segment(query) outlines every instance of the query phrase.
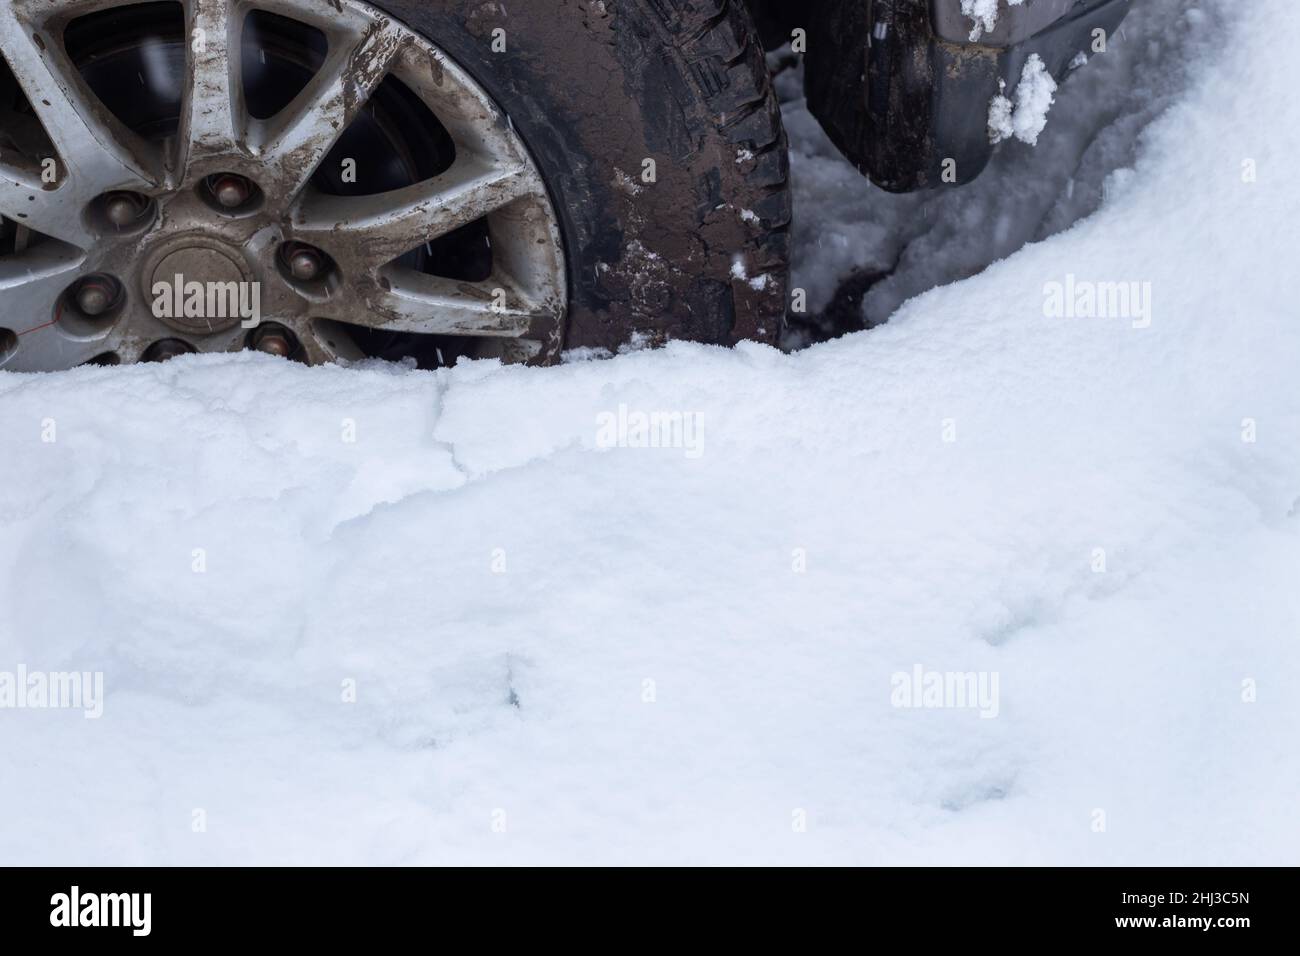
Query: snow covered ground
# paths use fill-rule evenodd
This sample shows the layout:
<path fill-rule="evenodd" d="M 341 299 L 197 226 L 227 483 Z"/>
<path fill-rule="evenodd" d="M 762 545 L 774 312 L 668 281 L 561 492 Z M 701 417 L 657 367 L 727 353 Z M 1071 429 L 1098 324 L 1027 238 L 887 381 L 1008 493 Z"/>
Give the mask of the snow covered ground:
<path fill-rule="evenodd" d="M 161 365 L 0 379 L 0 673 L 102 672 L 102 712 L 0 708 L 0 861 L 11 863 L 1297 863 L 1300 778 L 1300 271 L 1296 267 L 1300 99 L 1274 39 L 1300 29 L 1300 9 L 1286 0 L 1149 2 L 1125 43 L 1064 85 L 1036 151 L 1014 142 L 968 197 L 906 198 L 882 213 L 877 193 L 831 156 L 790 103 L 801 231 L 824 234 L 802 252 L 796 275 L 825 290 L 886 250 L 885 220 L 929 207 L 933 226 L 913 222 L 899 272 L 866 295 L 877 321 L 913 293 L 1018 249 L 977 275 L 908 300 L 886 325 L 797 352 L 683 345 L 541 370 L 479 363 L 432 374 L 385 366 L 309 369 L 256 356 L 184 358 Z M 900 706 L 915 673 L 972 673 L 985 694 L 974 706 Z M 679 447 L 641 448 L 622 426 L 649 412 L 680 413 Z M 1071 124 L 1069 102 L 1111 72 L 1110 110 Z M 1088 316 L 1085 294 L 1132 281 L 1134 296 L 1122 314 Z M 1070 192 L 1054 159 L 1090 141 Z M 959 230 L 971 237 L 930 269 L 922 260 Z"/>

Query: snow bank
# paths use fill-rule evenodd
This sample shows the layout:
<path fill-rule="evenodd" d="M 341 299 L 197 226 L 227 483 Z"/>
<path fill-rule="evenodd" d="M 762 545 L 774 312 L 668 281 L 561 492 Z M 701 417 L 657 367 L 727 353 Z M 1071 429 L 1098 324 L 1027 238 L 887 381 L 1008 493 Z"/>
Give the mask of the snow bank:
<path fill-rule="evenodd" d="M 887 326 L 797 353 L 681 345 L 537 371 L 478 363 L 448 371 L 308 369 L 258 356 L 186 357 L 161 365 L 0 379 L 0 670 L 102 672 L 105 696 L 98 720 L 71 710 L 0 710 L 0 860 L 11 863 L 295 862 L 1295 863 L 1300 596 L 1300 332 L 1293 253 L 1300 202 L 1289 173 L 1300 139 L 1300 104 L 1273 58 L 1273 37 L 1300 23 L 1292 3 L 1240 4 L 1201 80 L 1146 131 L 1132 168 L 1109 176 L 1098 213 L 972 278 L 910 301 Z M 996 708 L 898 706 L 900 687 L 916 673 L 996 676 Z M 1050 299 L 1069 288 L 1074 318 L 1048 317 Z"/>

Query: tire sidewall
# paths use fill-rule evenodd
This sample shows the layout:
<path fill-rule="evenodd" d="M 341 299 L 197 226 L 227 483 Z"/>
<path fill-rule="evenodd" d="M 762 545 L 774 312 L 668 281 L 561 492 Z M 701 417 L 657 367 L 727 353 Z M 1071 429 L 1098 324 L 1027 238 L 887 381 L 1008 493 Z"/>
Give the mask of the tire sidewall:
<path fill-rule="evenodd" d="M 693 71 L 675 49 L 660 6 L 642 2 L 584 4 L 550 0 L 508 5 L 478 0 L 369 0 L 375 6 L 424 35 L 474 77 L 494 99 L 529 148 L 545 179 L 559 220 L 566 253 L 569 306 L 562 346 L 616 349 L 634 337 L 655 342 L 677 337 L 724 344 L 743 338 L 777 339 L 785 309 L 785 261 L 761 241 L 766 227 L 747 210 L 756 191 L 740 164 L 749 150 L 726 139 Z M 770 275 L 757 295 L 749 276 Z M 550 343 L 544 358 L 554 358 L 560 344 Z"/>

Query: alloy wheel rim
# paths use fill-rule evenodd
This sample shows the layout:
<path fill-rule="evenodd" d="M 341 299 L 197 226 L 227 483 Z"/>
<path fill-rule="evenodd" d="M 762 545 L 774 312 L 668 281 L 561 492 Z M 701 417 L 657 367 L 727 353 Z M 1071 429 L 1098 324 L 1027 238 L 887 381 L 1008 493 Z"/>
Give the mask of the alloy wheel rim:
<path fill-rule="evenodd" d="M 0 329 L 8 329 L 0 365 L 11 370 L 57 370 L 93 361 L 131 363 L 158 353 L 157 343 L 179 340 L 195 352 L 231 351 L 273 342 L 263 350 L 282 355 L 287 331 L 296 357 L 312 363 L 364 357 L 359 341 L 376 332 L 464 344 L 464 353 L 524 360 L 559 348 L 566 305 L 565 265 L 559 226 L 542 178 L 523 141 L 483 88 L 434 44 L 368 4 L 347 0 L 327 5 L 308 0 L 179 0 L 186 38 L 176 127 L 158 139 L 128 126 L 92 90 L 65 42 L 69 25 L 83 18 L 139 6 L 122 0 L 14 0 L 0 8 L 0 52 L 45 135 L 50 151 L 0 149 L 0 213 L 11 238 L 0 256 Z M 322 165 L 340 163 L 339 143 L 382 86 L 395 80 L 445 129 L 453 155 L 434 175 L 384 191 L 339 195 L 322 184 Z M 280 17 L 324 37 L 323 56 L 300 92 L 271 117 L 253 116 L 244 84 L 248 24 L 253 14 Z M 441 274 L 433 245 L 471 226 L 484 226 L 491 257 L 487 275 Z M 189 282 L 218 291 L 204 314 L 171 316 L 158 293 L 174 276 L 182 276 L 180 305 Z M 260 322 L 275 324 L 277 336 L 259 335 L 243 315 L 219 314 L 231 282 L 257 303 Z M 354 180 L 365 181 L 371 170 L 353 168 Z"/>

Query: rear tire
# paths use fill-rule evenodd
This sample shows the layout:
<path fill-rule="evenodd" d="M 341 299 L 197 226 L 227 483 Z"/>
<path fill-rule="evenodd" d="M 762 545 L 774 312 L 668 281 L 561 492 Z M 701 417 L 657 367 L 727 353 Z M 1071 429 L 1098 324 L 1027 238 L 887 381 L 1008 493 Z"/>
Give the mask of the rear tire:
<path fill-rule="evenodd" d="M 551 0 L 509 5 L 481 0 L 372 0 L 376 5 L 442 47 L 494 97 L 530 149 L 552 194 L 566 246 L 570 289 L 564 346 L 615 349 L 633 339 L 653 344 L 673 337 L 727 345 L 745 339 L 778 343 L 786 311 L 790 209 L 786 140 L 761 48 L 748 13 L 737 0 L 623 0 L 617 3 Z M 540 359 L 553 359 L 561 343 L 550 343 Z"/>

